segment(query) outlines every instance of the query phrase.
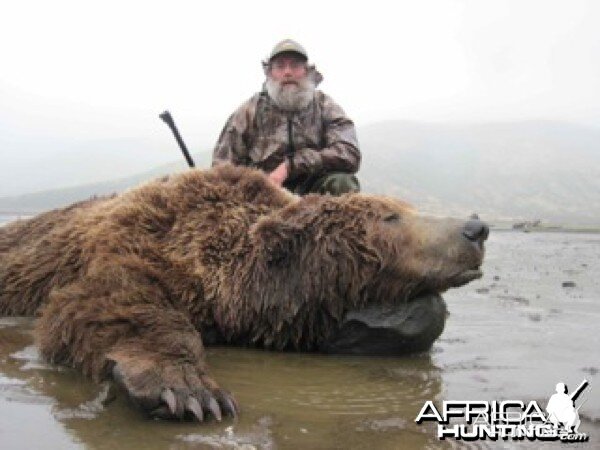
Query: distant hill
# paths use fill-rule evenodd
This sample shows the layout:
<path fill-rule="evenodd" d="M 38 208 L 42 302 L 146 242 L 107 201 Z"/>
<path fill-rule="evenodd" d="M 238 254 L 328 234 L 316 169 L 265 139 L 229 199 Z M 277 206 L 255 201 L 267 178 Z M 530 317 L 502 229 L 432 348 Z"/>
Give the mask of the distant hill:
<path fill-rule="evenodd" d="M 464 217 L 474 212 L 489 220 L 526 220 L 539 219 L 550 223 L 600 225 L 600 130 L 561 122 L 537 121 L 456 125 L 390 121 L 364 126 L 358 130 L 363 156 L 363 163 L 359 175 L 364 191 L 394 195 L 407 200 L 420 209 L 431 213 Z M 112 181 L 18 196 L 0 198 L 0 212 L 38 211 L 64 205 L 89 196 L 118 192 L 143 181 L 163 174 L 186 169 L 182 160 L 135 176 Z M 210 153 L 194 154 L 198 167 L 209 167 Z"/>
<path fill-rule="evenodd" d="M 166 174 L 180 172 L 188 168 L 182 156 L 180 161 L 160 166 L 133 176 L 103 182 L 99 182 L 70 187 L 60 188 L 14 196 L 0 197 L 0 213 L 34 213 L 66 205 L 96 195 L 105 195 L 123 191 L 140 183 Z M 211 155 L 207 153 L 200 153 L 192 155 L 195 162 L 199 167 L 209 167 Z"/>
<path fill-rule="evenodd" d="M 420 208 L 439 213 L 463 216 L 475 212 L 485 217 L 496 219 L 534 219 L 565 224 L 600 224 L 600 130 L 560 122 L 538 121 L 453 125 L 428 124 L 405 122 L 385 122 L 362 127 L 359 134 L 364 156 L 361 174 L 365 191 L 393 194 L 411 201 Z"/>

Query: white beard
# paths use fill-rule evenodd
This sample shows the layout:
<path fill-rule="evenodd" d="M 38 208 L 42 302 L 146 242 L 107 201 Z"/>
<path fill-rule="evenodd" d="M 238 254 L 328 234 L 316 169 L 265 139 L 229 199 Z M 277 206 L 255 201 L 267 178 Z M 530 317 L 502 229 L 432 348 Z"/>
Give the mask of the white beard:
<path fill-rule="evenodd" d="M 268 95 L 279 108 L 285 111 L 299 111 L 306 108 L 313 100 L 316 85 L 311 77 L 307 76 L 296 85 L 292 84 L 283 84 L 275 80 L 268 76 L 265 84 Z"/>

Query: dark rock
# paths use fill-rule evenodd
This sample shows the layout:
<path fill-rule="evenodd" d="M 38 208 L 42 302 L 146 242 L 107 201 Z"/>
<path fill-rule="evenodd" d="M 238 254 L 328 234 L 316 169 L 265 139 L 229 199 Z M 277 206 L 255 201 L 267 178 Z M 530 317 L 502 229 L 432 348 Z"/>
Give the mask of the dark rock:
<path fill-rule="evenodd" d="M 587 373 L 588 373 L 593 376 L 597 374 L 599 371 L 599 369 L 595 367 L 584 367 L 586 368 L 582 368 L 581 370 Z"/>
<path fill-rule="evenodd" d="M 429 350 L 434 342 L 441 334 L 444 328 L 447 314 L 446 303 L 440 295 L 430 294 L 411 301 L 390 307 L 370 307 L 357 311 L 348 312 L 339 330 L 335 333 L 321 346 L 320 350 L 326 353 L 359 354 L 372 355 L 399 355 Z"/>
<path fill-rule="evenodd" d="M 468 342 L 464 339 L 460 338 L 445 338 L 447 339 L 442 338 L 441 340 L 440 338 L 440 342 L 443 342 L 447 344 L 465 343 Z"/>
<path fill-rule="evenodd" d="M 572 288 L 576 286 L 576 283 L 572 281 L 566 281 L 562 283 L 562 287 Z"/>
<path fill-rule="evenodd" d="M 409 422 L 402 418 L 397 417 L 393 417 L 388 419 L 372 420 L 365 422 L 362 426 L 357 427 L 357 431 L 384 431 L 396 429 L 397 430 L 405 430 L 408 428 Z"/>
<path fill-rule="evenodd" d="M 498 295 L 497 297 L 502 300 L 524 305 L 529 305 L 530 303 L 531 302 L 527 299 L 521 296 L 503 295 Z"/>

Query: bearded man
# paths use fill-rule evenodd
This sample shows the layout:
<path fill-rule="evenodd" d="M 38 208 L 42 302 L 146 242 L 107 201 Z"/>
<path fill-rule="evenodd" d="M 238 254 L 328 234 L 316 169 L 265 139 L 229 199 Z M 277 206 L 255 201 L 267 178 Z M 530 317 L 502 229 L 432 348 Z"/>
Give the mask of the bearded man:
<path fill-rule="evenodd" d="M 348 192 L 359 192 L 359 180 L 353 175 L 358 171 L 361 157 L 353 122 L 331 98 L 315 88 L 322 80 L 321 74 L 308 61 L 307 51 L 295 41 L 288 39 L 277 44 L 263 65 L 266 77 L 262 91 L 256 94 L 238 108 L 230 117 L 224 127 L 213 152 L 213 166 L 225 163 L 256 167 L 266 172 L 272 182 L 300 195 L 312 193 L 339 195 Z"/>

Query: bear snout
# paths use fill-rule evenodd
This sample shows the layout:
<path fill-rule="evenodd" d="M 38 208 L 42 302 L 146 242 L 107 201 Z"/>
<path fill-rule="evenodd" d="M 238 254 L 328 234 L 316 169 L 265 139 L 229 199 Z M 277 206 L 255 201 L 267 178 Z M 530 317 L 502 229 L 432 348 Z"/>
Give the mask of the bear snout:
<path fill-rule="evenodd" d="M 489 226 L 484 222 L 478 219 L 471 219 L 464 224 L 462 231 L 462 235 L 470 241 L 475 243 L 482 247 L 484 242 L 489 236 Z"/>

